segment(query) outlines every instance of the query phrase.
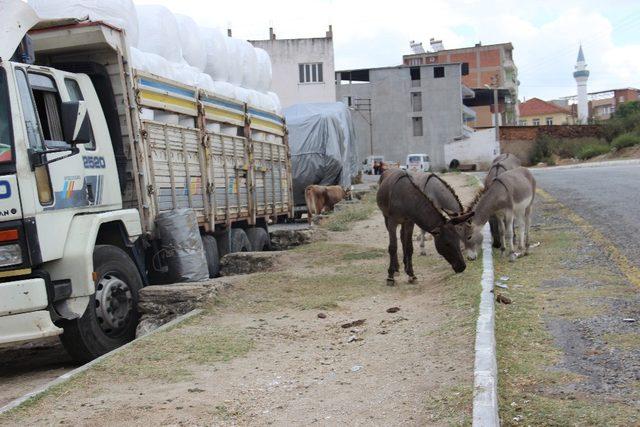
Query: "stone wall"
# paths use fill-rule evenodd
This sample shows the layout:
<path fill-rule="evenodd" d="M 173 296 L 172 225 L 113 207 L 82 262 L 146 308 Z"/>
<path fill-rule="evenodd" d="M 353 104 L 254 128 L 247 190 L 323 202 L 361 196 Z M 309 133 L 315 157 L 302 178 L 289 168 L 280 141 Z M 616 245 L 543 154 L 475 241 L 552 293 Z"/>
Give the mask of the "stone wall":
<path fill-rule="evenodd" d="M 603 138 L 603 127 L 600 125 L 554 125 L 552 126 L 501 126 L 499 130 L 500 134 L 500 147 L 501 153 L 509 153 L 515 155 L 522 161 L 523 165 L 529 165 L 532 152 L 536 143 L 537 136 L 547 135 L 555 139 L 576 139 Z"/>

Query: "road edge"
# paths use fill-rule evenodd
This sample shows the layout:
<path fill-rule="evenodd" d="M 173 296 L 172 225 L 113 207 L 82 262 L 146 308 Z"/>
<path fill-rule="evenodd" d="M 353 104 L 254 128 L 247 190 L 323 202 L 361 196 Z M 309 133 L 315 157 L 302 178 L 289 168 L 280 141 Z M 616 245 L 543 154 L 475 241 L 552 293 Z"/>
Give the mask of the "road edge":
<path fill-rule="evenodd" d="M 497 368 L 495 330 L 495 313 L 493 288 L 494 284 L 494 275 L 491 236 L 489 224 L 485 224 L 483 228 L 482 258 L 483 268 L 481 283 L 482 288 L 476 330 L 474 374 L 473 427 L 500 426 L 498 410 L 497 383 Z"/>
<path fill-rule="evenodd" d="M 0 416 L 11 410 L 16 408 L 31 399 L 41 395 L 53 387 L 66 382 L 74 377 L 106 359 L 127 349 L 136 342 L 147 338 L 159 332 L 169 329 L 203 312 L 203 309 L 195 309 L 161 326 L 145 335 L 126 344 L 75 369 L 64 374 L 44 385 L 39 387 L 32 391 L 8 403 L 0 408 Z"/>
<path fill-rule="evenodd" d="M 620 166 L 629 165 L 640 164 L 640 159 L 622 159 L 618 160 L 611 160 L 595 162 L 588 162 L 572 164 L 564 165 L 553 166 L 539 167 L 531 167 L 530 170 L 533 171 L 539 171 L 556 170 L 569 169 L 590 168 L 606 166 Z"/>

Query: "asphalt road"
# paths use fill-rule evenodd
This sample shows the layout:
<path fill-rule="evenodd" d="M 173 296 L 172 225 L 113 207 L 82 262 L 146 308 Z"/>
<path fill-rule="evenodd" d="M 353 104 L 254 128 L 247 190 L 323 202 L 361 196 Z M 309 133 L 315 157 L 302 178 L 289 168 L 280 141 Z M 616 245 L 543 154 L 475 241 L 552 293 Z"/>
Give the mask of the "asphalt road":
<path fill-rule="evenodd" d="M 538 187 L 543 189 L 587 221 L 605 235 L 631 262 L 640 268 L 640 164 L 631 165 L 603 166 L 568 169 L 531 169 L 537 181 Z"/>

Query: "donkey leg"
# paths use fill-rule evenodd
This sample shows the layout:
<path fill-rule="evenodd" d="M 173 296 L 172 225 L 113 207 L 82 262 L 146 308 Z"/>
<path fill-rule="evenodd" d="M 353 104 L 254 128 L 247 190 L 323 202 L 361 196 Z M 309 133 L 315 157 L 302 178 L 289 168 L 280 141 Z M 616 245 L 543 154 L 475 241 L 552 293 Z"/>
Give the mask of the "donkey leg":
<path fill-rule="evenodd" d="M 397 248 L 397 223 L 392 220 L 388 218 L 385 218 L 385 223 L 388 231 L 389 239 L 388 254 L 389 252 L 390 262 L 388 270 L 387 285 L 392 286 L 395 284 L 394 274 L 398 271 Z"/>
<path fill-rule="evenodd" d="M 412 238 L 413 234 L 414 224 L 412 223 L 403 223 L 401 230 L 401 236 L 403 248 L 403 257 L 405 272 L 409 277 L 409 283 L 414 283 L 417 279 L 414 273 L 412 264 L 413 246 Z"/>
<path fill-rule="evenodd" d="M 514 231 L 514 219 L 513 212 L 507 212 L 505 215 L 505 239 L 507 244 L 509 260 L 514 262 L 516 258 L 514 251 L 514 245 L 513 241 Z"/>
<path fill-rule="evenodd" d="M 500 216 L 497 218 L 498 232 L 500 240 L 500 245 L 501 255 L 504 255 L 505 251 L 507 247 L 506 245 L 505 230 L 506 229 L 505 220 L 504 216 Z"/>
<path fill-rule="evenodd" d="M 525 239 L 524 254 L 527 255 L 528 253 L 530 241 L 529 240 L 529 235 L 531 220 L 531 216 L 532 206 L 529 206 L 525 211 Z"/>
<path fill-rule="evenodd" d="M 420 255 L 422 256 L 426 256 L 425 242 L 426 240 L 426 232 L 422 230 L 420 232 Z"/>
<path fill-rule="evenodd" d="M 525 214 L 519 214 L 516 219 L 515 223 L 517 224 L 518 232 L 517 230 L 518 244 L 518 249 L 520 253 L 525 252 Z"/>

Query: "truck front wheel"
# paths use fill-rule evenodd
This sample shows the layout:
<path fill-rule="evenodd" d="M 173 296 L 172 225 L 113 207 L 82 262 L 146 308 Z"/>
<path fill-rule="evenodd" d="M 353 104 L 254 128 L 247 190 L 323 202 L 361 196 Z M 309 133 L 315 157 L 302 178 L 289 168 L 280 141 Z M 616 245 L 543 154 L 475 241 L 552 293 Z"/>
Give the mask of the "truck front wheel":
<path fill-rule="evenodd" d="M 64 332 L 60 339 L 67 350 L 74 359 L 84 363 L 102 355 L 134 339 L 138 320 L 137 305 L 139 292 L 142 287 L 142 281 L 135 265 L 126 252 L 116 246 L 108 245 L 96 245 L 93 255 L 94 270 L 97 274 L 97 281 L 95 285 L 95 291 L 84 314 L 78 319 L 66 321 L 63 326 Z"/>

